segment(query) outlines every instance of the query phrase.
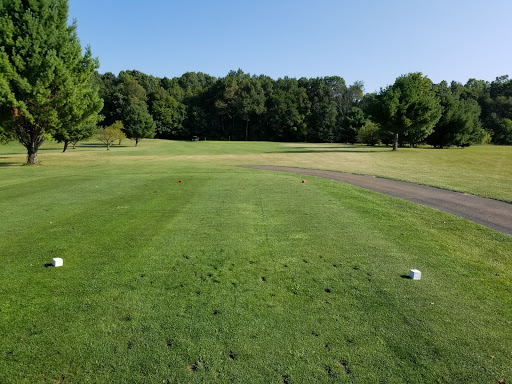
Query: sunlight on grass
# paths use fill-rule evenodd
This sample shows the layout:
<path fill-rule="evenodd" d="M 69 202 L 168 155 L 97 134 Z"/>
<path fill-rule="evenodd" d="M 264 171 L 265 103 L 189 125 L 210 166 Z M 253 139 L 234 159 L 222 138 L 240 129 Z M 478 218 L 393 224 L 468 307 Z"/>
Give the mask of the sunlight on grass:
<path fill-rule="evenodd" d="M 170 162 L 174 164 L 200 164 L 212 162 L 225 166 L 248 165 L 276 165 L 328 170 L 371 175 L 413 182 L 512 202 L 512 147 L 504 146 L 477 146 L 466 148 L 439 149 L 425 148 L 414 149 L 403 148 L 396 152 L 384 147 L 370 147 L 358 145 L 293 143 L 243 142 L 179 142 L 156 140 L 143 140 L 139 148 L 134 148 L 131 140 L 125 140 L 121 147 L 114 147 L 107 155 L 104 146 L 94 142 L 79 144 L 76 150 L 69 149 L 67 153 L 59 153 L 60 144 L 48 143 L 40 155 L 43 165 L 64 166 L 82 163 L 86 166 L 88 157 L 94 153 L 101 154 L 105 162 L 112 165 L 135 164 L 141 161 L 148 162 Z M 24 163 L 24 151 L 20 145 L 11 144 L 0 148 L 0 165 L 14 165 Z"/>
<path fill-rule="evenodd" d="M 463 382 L 490 383 L 511 377 L 512 335 L 509 328 L 512 317 L 512 238 L 462 219 L 418 205 L 337 182 L 310 177 L 304 185 L 300 175 L 236 168 L 240 164 L 275 164 L 366 173 L 395 172 L 415 177 L 407 162 L 439 183 L 451 168 L 462 172 L 450 178 L 474 189 L 484 187 L 463 175 L 479 171 L 489 185 L 491 178 L 510 173 L 510 148 L 484 147 L 437 151 L 422 149 L 391 153 L 388 149 L 357 146 L 265 143 L 201 142 L 197 143 L 145 140 L 135 149 L 128 140 L 108 151 L 90 142 L 61 154 L 59 145 L 50 143 L 40 155 L 42 166 L 21 166 L 25 155 L 18 145 L 0 146 L 0 233 L 0 365 L 0 382 L 61 382 L 345 382 Z M 423 271 L 420 282 L 403 278 L 412 267 Z M 482 167 L 502 157 L 503 170 Z M 63 257 L 64 267 L 45 267 L 55 257 Z M 507 196 L 507 182 L 501 183 L 497 195 Z M 469 161 L 479 153 L 480 161 Z"/>

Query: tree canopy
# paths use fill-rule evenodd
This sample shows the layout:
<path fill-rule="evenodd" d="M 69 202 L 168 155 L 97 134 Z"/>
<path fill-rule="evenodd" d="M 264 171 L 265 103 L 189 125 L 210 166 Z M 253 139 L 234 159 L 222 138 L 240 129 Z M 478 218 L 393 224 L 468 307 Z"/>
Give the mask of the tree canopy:
<path fill-rule="evenodd" d="M 462 85 L 452 81 L 450 86 L 444 81 L 438 85 L 434 86 L 434 90 L 439 100 L 442 110 L 441 117 L 434 130 L 426 139 L 427 143 L 437 147 L 456 146 L 462 147 L 481 142 L 486 133 L 481 127 L 481 123 L 479 119 L 481 109 L 476 100 L 469 98 L 464 98 Z"/>
<path fill-rule="evenodd" d="M 123 125 L 121 121 L 116 121 L 111 125 L 103 128 L 98 132 L 97 139 L 104 143 L 107 147 L 107 150 L 109 150 L 111 145 L 117 141 L 121 142 L 126 136 L 123 132 Z"/>
<path fill-rule="evenodd" d="M 152 138 L 155 134 L 155 124 L 153 119 L 147 110 L 146 106 L 134 103 L 127 106 L 124 112 L 123 119 L 123 131 L 128 138 L 135 140 L 137 146 L 139 141 L 144 138 Z"/>
<path fill-rule="evenodd" d="M 89 46 L 83 53 L 76 31 L 76 22 L 68 27 L 68 2 L 64 0 L 40 0 L 28 2 L 21 0 L 2 0 L 0 4 L 0 125 L 3 129 L 3 136 L 10 135 L 15 136 L 27 150 L 27 163 L 38 164 L 38 150 L 48 134 L 63 133 L 73 127 L 85 127 L 98 121 L 98 113 L 103 105 L 95 87 L 91 81 L 95 69 L 99 67 L 98 60 L 93 58 Z"/>
<path fill-rule="evenodd" d="M 102 83 L 100 94 L 105 100 L 103 126 L 124 118 L 128 105 L 137 104 L 147 108 L 156 125 L 155 134 L 157 138 L 188 139 L 194 136 L 223 140 L 263 140 L 355 143 L 361 141 L 360 129 L 369 122 L 377 123 L 378 130 L 371 124 L 372 140 L 391 145 L 399 134 L 397 145 L 428 143 L 438 147 L 471 145 L 492 137 L 495 143 L 507 143 L 509 132 L 506 119 L 511 119 L 509 104 L 509 79 L 504 75 L 493 82 L 471 79 L 464 85 L 455 82 L 435 84 L 420 72 L 400 76 L 393 84 L 377 93 L 364 94 L 363 83 L 359 80 L 348 86 L 343 78 L 336 76 L 297 79 L 286 77 L 275 80 L 265 75 L 255 76 L 238 70 L 229 72 L 225 77 L 217 78 L 201 73 L 188 72 L 179 77 L 161 79 L 135 71 L 122 71 L 117 77 L 110 73 L 98 76 Z"/>
<path fill-rule="evenodd" d="M 393 150 L 396 150 L 400 136 L 406 142 L 412 146 L 422 141 L 432 133 L 434 127 L 441 117 L 442 109 L 436 96 L 432 89 L 432 82 L 420 73 L 412 73 L 397 78 L 394 84 L 383 91 L 378 97 L 378 105 L 376 110 L 375 117 L 384 129 L 395 135 Z"/>

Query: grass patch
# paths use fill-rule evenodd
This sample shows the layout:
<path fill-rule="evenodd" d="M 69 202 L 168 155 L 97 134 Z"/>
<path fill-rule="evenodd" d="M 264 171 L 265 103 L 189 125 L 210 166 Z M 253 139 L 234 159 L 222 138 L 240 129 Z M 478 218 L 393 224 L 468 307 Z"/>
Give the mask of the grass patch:
<path fill-rule="evenodd" d="M 58 153 L 63 144 L 45 143 L 40 155 L 43 165 L 67 167 L 69 163 L 75 164 L 81 161 L 90 163 L 88 159 L 92 153 L 101 154 L 103 161 L 113 165 L 121 165 L 131 163 L 136 166 L 140 161 L 157 163 L 170 162 L 186 166 L 192 164 L 212 164 L 228 166 L 241 165 L 276 165 L 329 170 L 370 175 L 413 182 L 505 201 L 512 203 L 512 147 L 487 145 L 464 148 L 437 149 L 429 148 L 402 148 L 395 152 L 385 147 L 369 147 L 360 145 L 293 143 L 249 142 L 177 142 L 157 140 L 144 140 L 138 149 L 134 150 L 132 141 L 124 140 L 121 146 L 114 146 L 111 152 L 105 155 L 105 147 L 96 142 L 80 143 L 75 150 L 69 148 L 67 154 Z M 12 143 L 7 146 L 0 146 L 0 167 L 9 168 L 23 163 L 26 157 L 24 149 L 18 144 Z"/>
<path fill-rule="evenodd" d="M 302 176 L 236 168 L 229 165 L 268 156 L 284 145 L 273 143 L 186 143 L 143 141 L 141 148 L 113 148 L 110 152 L 86 146 L 64 155 L 52 150 L 41 154 L 42 167 L 11 166 L 0 168 L 0 208 L 2 212 L 0 249 L 0 382 L 40 383 L 53 382 L 331 382 L 462 382 L 491 383 L 512 378 L 512 332 L 512 238 L 438 211 L 340 183 L 308 177 L 308 184 L 301 184 Z M 0 157 L 16 163 L 24 155 L 7 146 Z M 420 282 L 402 278 L 411 267 L 423 271 Z M 46 267 L 53 257 L 63 257 L 64 267 Z"/>

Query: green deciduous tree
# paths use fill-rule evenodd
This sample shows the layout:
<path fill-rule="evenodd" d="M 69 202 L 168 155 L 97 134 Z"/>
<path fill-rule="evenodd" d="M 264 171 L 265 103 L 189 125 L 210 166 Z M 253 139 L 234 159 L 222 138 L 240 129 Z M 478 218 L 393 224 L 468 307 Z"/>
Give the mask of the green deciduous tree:
<path fill-rule="evenodd" d="M 366 122 L 367 120 L 364 114 L 363 110 L 358 107 L 352 107 L 344 116 L 341 122 L 341 126 L 337 135 L 337 142 L 353 143 L 352 144 L 358 141 L 358 135 L 361 128 Z"/>
<path fill-rule="evenodd" d="M 502 145 L 512 145 L 512 120 L 503 117 L 495 127 L 493 139 L 495 143 Z"/>
<path fill-rule="evenodd" d="M 246 78 L 241 82 L 240 103 L 240 109 L 239 113 L 241 120 L 245 121 L 245 141 L 249 140 L 249 121 L 254 120 L 259 116 L 264 113 L 266 97 L 260 83 L 257 78 Z"/>
<path fill-rule="evenodd" d="M 124 72 L 121 72 L 118 78 L 119 83 L 118 88 L 119 92 L 123 95 L 123 102 L 125 106 L 135 104 L 146 105 L 147 95 L 146 90 L 139 84 L 137 80 L 130 75 Z"/>
<path fill-rule="evenodd" d="M 482 142 L 486 132 L 481 128 L 481 124 L 479 118 L 481 109 L 477 101 L 471 98 L 464 98 L 464 89 L 462 85 L 453 81 L 450 86 L 444 81 L 434 87 L 434 90 L 439 100 L 442 107 L 442 114 L 431 135 L 427 137 L 427 143 L 437 147 L 456 146 L 463 147 Z"/>
<path fill-rule="evenodd" d="M 492 131 L 493 138 L 493 142 L 497 144 L 506 145 L 511 143 L 512 139 L 508 130 L 508 121 L 512 120 L 512 80 L 507 76 L 500 76 L 495 79 L 495 81 L 491 82 L 489 90 L 489 99 L 487 103 L 483 120 L 487 130 Z"/>
<path fill-rule="evenodd" d="M 128 138 L 135 140 L 137 146 L 139 141 L 144 138 L 152 138 L 155 134 L 155 122 L 145 106 L 140 104 L 131 104 L 126 107 L 123 114 L 123 131 Z"/>
<path fill-rule="evenodd" d="M 99 92 L 100 97 L 104 99 L 104 105 L 101 114 L 104 118 L 101 122 L 101 125 L 106 126 L 113 124 L 116 121 L 121 119 L 123 104 L 123 96 L 118 84 L 118 78 L 113 74 L 109 72 L 102 75 L 96 74 L 100 85 Z"/>
<path fill-rule="evenodd" d="M 442 109 L 436 96 L 432 89 L 432 82 L 425 76 L 420 73 L 411 73 L 399 77 L 392 86 L 388 87 L 377 96 L 377 104 L 373 111 L 373 118 L 381 125 L 383 129 L 393 134 L 395 138 L 393 146 L 393 150 L 397 149 L 400 135 L 402 140 L 412 145 L 420 142 L 433 132 L 433 128 L 440 118 Z"/>
<path fill-rule="evenodd" d="M 74 150 L 76 145 L 79 141 L 83 141 L 88 139 L 92 137 L 98 130 L 97 124 L 95 120 L 91 122 L 85 122 L 80 125 L 73 125 L 66 129 L 60 129 L 52 136 L 60 143 L 64 143 L 63 152 L 66 152 L 69 144 L 72 144 Z"/>
<path fill-rule="evenodd" d="M 217 87 L 217 98 L 215 102 L 215 106 L 217 114 L 220 117 L 222 125 L 222 131 L 225 132 L 225 120 L 230 118 L 232 126 L 228 136 L 235 134 L 235 123 L 238 112 L 240 109 L 240 95 L 239 76 L 233 70 L 228 76 L 220 81 Z"/>
<path fill-rule="evenodd" d="M 27 163 L 38 164 L 38 150 L 47 135 L 65 131 L 97 120 L 96 114 L 101 110 L 102 102 L 90 79 L 99 65 L 97 60 L 93 58 L 89 46 L 83 54 L 76 32 L 76 23 L 68 27 L 68 2 L 64 0 L 1 0 L 0 6 L 0 125 L 7 131 L 12 132 L 27 150 Z"/>
<path fill-rule="evenodd" d="M 179 102 L 168 94 L 168 93 L 164 88 L 160 87 L 149 95 L 149 110 L 156 124 L 156 132 L 159 136 L 157 137 L 172 138 L 183 138 L 184 134 L 183 122 L 186 116 L 186 109 L 184 104 Z"/>
<path fill-rule="evenodd" d="M 2 126 L 0 126 L 0 144 L 4 144 L 10 141 L 15 139 L 15 137 L 12 131 L 2 128 Z"/>
<path fill-rule="evenodd" d="M 310 112 L 307 120 L 308 126 L 308 140 L 316 142 L 333 142 L 335 139 L 335 130 L 336 120 L 338 115 L 336 101 L 334 97 L 333 86 L 333 82 L 332 78 L 313 78 L 308 80 L 304 79 L 299 79 L 299 84 L 305 87 L 311 104 Z"/>
<path fill-rule="evenodd" d="M 280 89 L 276 90 L 271 96 L 268 101 L 268 106 L 266 119 L 272 134 L 272 139 L 282 141 L 294 141 L 305 140 L 306 134 L 305 130 L 306 128 L 305 115 L 302 110 L 301 103 L 307 103 L 307 96 L 304 89 L 294 87 L 288 91 Z"/>
<path fill-rule="evenodd" d="M 109 150 L 111 145 L 115 142 L 123 140 L 127 136 L 123 132 L 123 123 L 120 121 L 115 121 L 112 125 L 102 128 L 99 132 L 97 138 L 107 146 L 107 150 Z"/>
<path fill-rule="evenodd" d="M 367 121 L 359 130 L 358 135 L 358 140 L 362 143 L 367 145 L 374 146 L 380 143 L 381 139 L 380 138 L 380 133 L 381 131 L 379 125 L 371 121 Z"/>

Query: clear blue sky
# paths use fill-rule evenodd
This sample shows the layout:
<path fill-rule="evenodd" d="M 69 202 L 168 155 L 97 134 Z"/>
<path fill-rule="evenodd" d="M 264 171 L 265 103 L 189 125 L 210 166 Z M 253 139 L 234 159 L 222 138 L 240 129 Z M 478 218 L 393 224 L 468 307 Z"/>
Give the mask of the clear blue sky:
<path fill-rule="evenodd" d="M 471 77 L 491 81 L 497 76 L 512 73 L 512 22 L 512 0 L 264 0 L 254 1 L 232 0 L 101 0 L 70 0 L 70 19 L 77 19 L 79 37 L 83 46 L 89 44 L 100 61 L 100 73 L 134 69 L 159 77 L 176 77 L 188 71 L 202 72 L 219 77 L 239 68 L 251 74 L 264 74 L 276 79 L 285 76 L 296 77 L 341 76 L 350 84 L 357 80 L 363 80 L 368 93 L 393 83 L 398 75 L 420 71 L 435 82 L 455 80 L 464 83 Z"/>

